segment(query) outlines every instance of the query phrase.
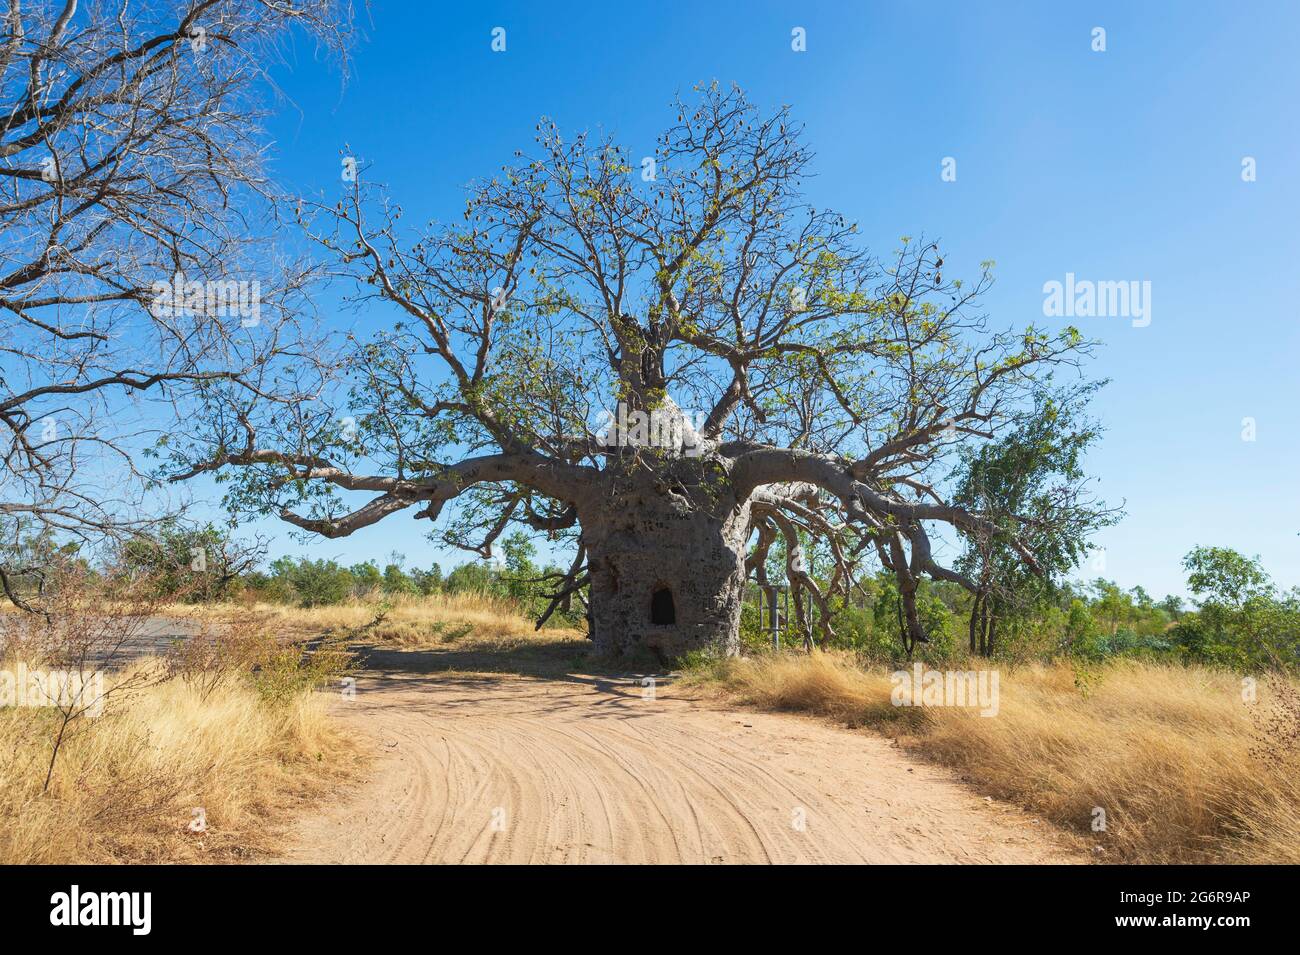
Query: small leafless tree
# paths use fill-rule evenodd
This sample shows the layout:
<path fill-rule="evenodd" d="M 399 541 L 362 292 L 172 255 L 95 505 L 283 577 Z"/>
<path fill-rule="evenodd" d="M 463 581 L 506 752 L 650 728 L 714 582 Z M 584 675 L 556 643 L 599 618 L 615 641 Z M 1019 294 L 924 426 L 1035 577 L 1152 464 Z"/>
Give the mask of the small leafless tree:
<path fill-rule="evenodd" d="M 266 370 L 276 355 L 312 356 L 296 324 L 297 294 L 309 270 L 278 255 L 268 242 L 281 198 L 263 174 L 265 142 L 260 125 L 270 66 L 295 35 L 337 52 L 344 49 L 351 20 L 348 0 L 96 0 L 10 1 L 0 19 L 0 587 L 8 598 L 22 602 L 14 580 L 40 573 L 41 537 L 95 539 L 114 531 L 142 529 L 140 449 L 156 437 L 143 404 L 180 402 L 227 387 L 291 396 L 293 388 L 269 387 Z"/>
<path fill-rule="evenodd" d="M 82 561 L 66 561 L 44 567 L 50 585 L 40 614 L 8 613 L 0 617 L 0 660 L 37 667 L 45 705 L 56 715 L 43 788 L 48 790 L 60 752 L 72 737 L 87 729 L 104 712 L 111 699 L 121 699 L 161 678 L 147 669 L 131 669 L 128 664 L 146 648 L 147 630 L 163 599 L 155 582 L 144 574 L 131 575 L 111 566 L 101 573 L 88 568 Z"/>

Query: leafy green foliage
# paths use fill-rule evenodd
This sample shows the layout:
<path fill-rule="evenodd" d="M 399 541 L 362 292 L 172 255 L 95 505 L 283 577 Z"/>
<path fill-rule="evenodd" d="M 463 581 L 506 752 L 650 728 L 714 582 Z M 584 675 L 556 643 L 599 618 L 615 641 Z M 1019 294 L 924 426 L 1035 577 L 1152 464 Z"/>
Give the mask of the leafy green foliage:
<path fill-rule="evenodd" d="M 1183 599 L 1170 595 L 1157 602 L 1140 586 L 1125 591 L 1112 581 L 1097 579 L 1087 584 L 1059 583 L 1027 609 L 1005 619 L 992 655 L 1009 660 L 1071 659 L 1084 668 L 1123 656 L 1206 664 L 1246 672 L 1300 666 L 1300 589 L 1280 594 L 1258 562 L 1225 548 L 1198 548 L 1183 562 L 1189 571 L 1189 588 L 1201 598 L 1195 610 L 1184 610 Z M 855 651 L 871 660 L 901 663 L 904 656 L 899 637 L 897 583 L 891 574 L 881 573 L 863 582 L 862 593 L 851 603 L 837 603 L 831 623 L 837 635 L 830 645 Z M 918 610 L 932 642 L 918 648 L 918 659 L 940 665 L 960 655 L 961 635 L 967 628 L 974 597 L 954 583 L 922 581 L 918 594 Z M 771 646 L 770 628 L 758 626 L 758 593 L 752 587 L 742 617 L 742 641 L 750 652 L 762 652 Z M 782 633 L 782 646 L 798 646 L 802 638 L 793 633 L 793 619 Z"/>
<path fill-rule="evenodd" d="M 964 450 L 957 470 L 954 502 L 984 516 L 998 529 L 993 532 L 962 531 L 968 548 L 956 567 L 977 586 L 976 617 L 970 629 L 970 650 L 991 654 L 998 629 L 1025 618 L 1052 597 L 1062 578 L 1083 560 L 1092 533 L 1117 521 L 1119 515 L 1086 498 L 1082 458 L 1100 432 L 1084 415 L 1089 397 L 1105 383 L 1094 383 L 1053 393 L 1048 380 L 1016 427 L 997 440 Z M 1032 567 L 1022 558 L 1025 547 L 1035 555 L 1038 567 Z"/>
<path fill-rule="evenodd" d="M 296 561 L 288 557 L 281 557 L 271 564 L 272 576 L 269 591 L 287 600 L 293 600 L 306 607 L 339 603 L 353 595 L 358 585 L 357 579 L 352 571 L 331 560 L 302 558 Z"/>
<path fill-rule="evenodd" d="M 1229 548 L 1198 547 L 1188 554 L 1182 563 L 1188 572 L 1188 587 L 1199 599 L 1196 613 L 1189 615 L 1174 628 L 1171 635 L 1181 653 L 1190 659 L 1240 669 L 1275 666 L 1294 666 L 1300 658 L 1300 590 L 1280 594 L 1256 558 L 1249 558 Z"/>
<path fill-rule="evenodd" d="M 199 526 L 188 526 L 175 521 L 164 522 L 153 534 L 133 536 L 121 546 L 118 563 L 129 573 L 147 575 L 161 596 L 193 603 L 230 598 L 241 586 L 241 577 L 252 568 L 261 555 L 261 547 L 245 545 L 235 541 L 228 532 L 210 523 Z"/>

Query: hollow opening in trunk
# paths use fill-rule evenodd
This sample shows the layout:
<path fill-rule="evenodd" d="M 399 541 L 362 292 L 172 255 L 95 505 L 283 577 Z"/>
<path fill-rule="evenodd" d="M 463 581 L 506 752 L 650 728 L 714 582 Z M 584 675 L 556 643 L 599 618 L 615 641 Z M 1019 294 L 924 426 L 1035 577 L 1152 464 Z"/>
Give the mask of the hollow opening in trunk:
<path fill-rule="evenodd" d="M 671 589 L 664 585 L 660 585 L 653 591 L 650 608 L 650 622 L 655 625 L 675 625 L 676 621 L 675 604 Z"/>

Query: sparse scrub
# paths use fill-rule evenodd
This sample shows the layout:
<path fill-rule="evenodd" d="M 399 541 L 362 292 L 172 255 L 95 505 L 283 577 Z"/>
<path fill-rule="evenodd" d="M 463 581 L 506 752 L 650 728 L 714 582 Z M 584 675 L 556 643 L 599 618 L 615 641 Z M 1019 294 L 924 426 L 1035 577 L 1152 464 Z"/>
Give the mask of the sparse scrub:
<path fill-rule="evenodd" d="M 14 611 L 0 621 L 0 669 L 8 686 L 37 673 L 93 674 L 94 699 L 40 700 L 51 705 L 16 705 L 33 701 L 16 697 L 0 708 L 0 863 L 56 863 L 230 861 L 272 848 L 286 811 L 337 769 L 349 743 L 326 721 L 324 695 L 311 692 L 344 674 L 352 658 L 340 639 L 328 637 L 311 646 L 281 638 L 265 616 L 237 610 L 227 622 L 210 621 L 194 639 L 180 642 L 164 657 L 133 658 L 129 652 L 141 626 L 158 611 L 156 587 L 140 576 L 124 582 L 72 573 L 61 577 L 44 604 L 45 614 Z"/>
<path fill-rule="evenodd" d="M 274 650 L 262 620 L 248 610 L 238 610 L 220 624 L 210 620 L 202 621 L 199 632 L 175 643 L 164 656 L 167 677 L 179 679 L 198 693 L 200 699 L 205 700 L 218 688 L 243 673 L 251 672 L 268 660 Z"/>
<path fill-rule="evenodd" d="M 327 634 L 305 646 L 290 642 L 276 643 L 268 654 L 260 660 L 252 672 L 252 684 L 264 701 L 274 706 L 287 706 L 303 695 L 331 685 L 338 685 L 343 677 L 354 669 L 354 654 L 348 647 L 345 637 L 335 634 Z"/>
<path fill-rule="evenodd" d="M 161 602 L 155 576 L 147 574 L 127 575 L 112 567 L 106 574 L 93 573 L 83 565 L 71 561 L 47 577 L 48 591 L 41 596 L 40 609 L 12 613 L 0 622 L 0 661 L 16 662 L 41 675 L 36 690 L 51 726 L 42 791 L 49 790 L 61 752 L 79 734 L 88 731 L 113 697 L 119 700 L 150 685 L 151 675 L 135 667 L 106 685 L 101 673 L 118 666 L 130 656 L 132 645 Z M 6 684 L 19 682 L 6 671 Z"/>
<path fill-rule="evenodd" d="M 89 732 L 79 734 L 65 744 L 47 793 L 40 789 L 53 721 L 46 711 L 13 707 L 0 708 L 0 863 L 209 862 L 233 861 L 274 849 L 286 816 L 337 770 L 351 746 L 326 718 L 324 694 L 299 693 L 271 707 L 249 680 L 226 681 L 206 692 L 181 680 L 159 681 L 162 666 L 156 661 L 142 661 L 116 678 L 130 681 L 142 676 L 150 685 L 110 706 Z M 201 818 L 204 831 L 190 829 Z"/>

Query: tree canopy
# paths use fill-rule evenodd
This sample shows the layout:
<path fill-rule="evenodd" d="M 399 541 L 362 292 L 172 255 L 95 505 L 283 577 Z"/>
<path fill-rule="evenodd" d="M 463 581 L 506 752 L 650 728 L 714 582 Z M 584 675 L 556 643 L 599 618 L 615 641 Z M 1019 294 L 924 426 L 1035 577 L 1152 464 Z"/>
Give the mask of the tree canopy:
<path fill-rule="evenodd" d="M 995 330 L 978 306 L 992 279 L 988 262 L 972 283 L 948 276 L 938 244 L 908 237 L 883 258 L 863 247 L 857 226 L 832 210 L 812 208 L 800 192 L 813 158 L 787 108 L 761 114 L 740 91 L 714 85 L 677 104 L 652 157 L 638 159 L 607 136 L 564 137 L 554 121 L 539 122 L 534 154 L 519 153 L 492 178 L 471 184 L 461 222 L 408 230 L 399 207 L 362 171 L 341 196 L 302 204 L 302 222 L 373 314 L 392 314 L 392 326 L 368 339 L 353 339 L 339 367 L 320 366 L 322 400 L 293 406 L 214 386 L 202 428 L 173 461 L 178 477 L 214 470 L 233 481 L 228 501 L 239 511 L 276 514 L 298 527 L 336 538 L 405 510 L 433 522 L 454 499 L 456 512 L 440 528 L 446 540 L 485 553 L 512 523 L 573 539 L 577 558 L 556 599 L 590 585 L 593 594 L 620 594 L 627 575 L 681 577 L 689 543 L 698 566 L 726 565 L 716 580 L 683 583 L 700 590 L 704 616 L 732 613 L 701 594 L 733 590 L 733 555 L 752 543 L 751 572 L 777 537 L 786 540 L 790 583 L 818 605 L 853 586 L 868 554 L 897 577 L 908 633 L 924 640 L 914 598 L 921 575 L 978 587 L 967 575 L 934 559 L 929 526 L 993 535 L 1031 571 L 1044 574 L 1061 563 L 1044 512 L 984 511 L 980 502 L 954 503 L 944 483 L 959 449 L 995 440 L 1039 414 L 1053 369 L 1074 370 L 1093 347 L 1075 328 Z M 837 570 L 820 584 L 804 570 L 800 532 L 828 543 Z M 629 537 L 677 555 L 675 568 L 658 570 L 630 554 Z M 695 526 L 714 529 L 655 536 L 655 528 Z"/>

